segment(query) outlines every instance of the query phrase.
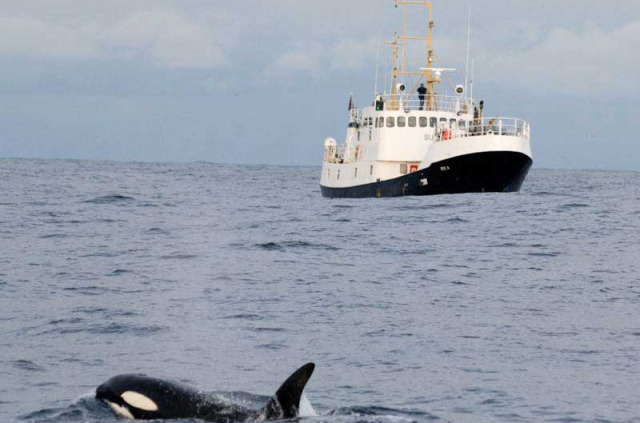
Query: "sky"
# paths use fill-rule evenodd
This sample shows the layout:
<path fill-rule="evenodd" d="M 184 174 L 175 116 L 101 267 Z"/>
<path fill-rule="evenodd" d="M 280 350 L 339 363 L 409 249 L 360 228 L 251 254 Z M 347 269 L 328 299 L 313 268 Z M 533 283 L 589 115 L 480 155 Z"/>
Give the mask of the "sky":
<path fill-rule="evenodd" d="M 383 90 L 391 55 L 384 43 L 401 29 L 402 16 L 391 0 L 0 0 L 0 157 L 90 159 L 128 161 L 200 161 L 240 164 L 321 165 L 324 138 L 344 139 L 348 117 L 347 108 L 350 92 L 361 107 L 371 103 L 377 67 L 379 90 Z M 485 101 L 487 115 L 523 118 L 531 122 L 534 165 L 539 168 L 572 168 L 640 170 L 640 138 L 631 129 L 640 112 L 640 2 L 636 0 L 613 0 L 606 4 L 592 0 L 433 0 L 435 51 L 445 66 L 458 69 L 451 76 L 455 83 L 464 83 L 469 7 L 472 15 L 471 54 L 474 72 L 474 96 Z M 427 18 L 420 8 L 413 8 L 409 19 L 410 35 L 420 35 Z M 412 53 L 409 64 L 417 69 L 422 65 Z"/>

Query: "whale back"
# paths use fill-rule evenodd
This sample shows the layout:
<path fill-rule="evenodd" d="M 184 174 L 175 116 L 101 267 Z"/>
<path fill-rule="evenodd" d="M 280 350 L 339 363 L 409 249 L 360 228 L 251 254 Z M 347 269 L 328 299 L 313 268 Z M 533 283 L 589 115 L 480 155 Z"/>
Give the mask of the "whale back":
<path fill-rule="evenodd" d="M 314 363 L 308 363 L 297 370 L 284 382 L 262 410 L 258 411 L 230 403 L 214 393 L 203 392 L 178 383 L 137 374 L 128 374 L 116 376 L 99 386 L 96 391 L 96 398 L 102 400 L 118 415 L 134 419 L 169 419 L 192 418 L 221 422 L 242 422 L 252 420 L 268 420 L 298 417 L 302 393 L 315 368 Z"/>
<path fill-rule="evenodd" d="M 280 387 L 277 391 L 275 395 L 264 408 L 261 417 L 265 420 L 269 420 L 285 418 L 293 418 L 298 416 L 300 408 L 300 403 L 303 392 L 306 385 L 314 371 L 315 367 L 315 363 L 307 363 L 294 372 Z"/>

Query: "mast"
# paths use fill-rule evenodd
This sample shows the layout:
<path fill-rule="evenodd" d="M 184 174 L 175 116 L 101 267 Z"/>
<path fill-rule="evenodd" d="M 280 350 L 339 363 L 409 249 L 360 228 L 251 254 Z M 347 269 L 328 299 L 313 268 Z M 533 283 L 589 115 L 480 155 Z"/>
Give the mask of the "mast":
<path fill-rule="evenodd" d="M 398 59 L 398 36 L 399 35 L 395 34 L 394 41 L 385 43 L 392 46 L 392 64 L 393 68 L 392 75 L 392 79 L 391 96 L 389 104 L 387 108 L 391 110 L 398 110 L 397 92 L 397 88 L 396 86 L 398 73 L 399 74 L 403 72 L 398 71 L 397 65 Z"/>
<path fill-rule="evenodd" d="M 427 80 L 428 97 L 427 110 L 433 110 L 433 106 L 435 102 L 435 83 L 440 82 L 440 78 L 433 78 L 433 73 L 431 69 L 433 66 L 434 57 L 433 59 L 434 52 L 432 38 L 432 32 L 435 25 L 432 16 L 432 4 L 429 2 L 426 3 L 429 12 L 428 35 L 428 46 L 427 63 L 429 70 L 427 76 L 426 74 Z"/>
<path fill-rule="evenodd" d="M 394 0 L 396 9 L 400 4 L 403 8 L 403 35 L 395 37 L 393 44 L 395 50 L 398 39 L 404 41 L 404 50 L 405 52 L 402 71 L 397 71 L 397 65 L 394 63 L 394 83 L 392 89 L 395 90 L 395 82 L 397 75 L 414 75 L 421 76 L 409 94 L 410 97 L 424 78 L 428 89 L 427 105 L 427 110 L 432 110 L 435 104 L 435 84 L 441 82 L 441 78 L 436 73 L 435 77 L 433 72 L 434 58 L 434 51 L 432 39 L 433 29 L 436 25 L 433 21 L 432 8 L 432 4 L 428 1 L 406 0 Z M 428 35 L 424 37 L 407 36 L 407 10 L 410 5 L 424 6 L 428 8 Z M 427 65 L 423 72 L 411 72 L 406 70 L 406 43 L 411 40 L 416 40 L 426 42 L 427 46 L 427 58 L 426 56 Z M 394 62 L 397 60 L 397 54 L 394 54 Z M 394 101 L 396 93 L 392 93 Z"/>
<path fill-rule="evenodd" d="M 471 5 L 469 5 L 468 28 L 468 32 L 466 61 L 465 68 L 465 81 L 464 90 L 466 94 L 468 88 L 469 72 L 469 60 L 471 40 Z"/>

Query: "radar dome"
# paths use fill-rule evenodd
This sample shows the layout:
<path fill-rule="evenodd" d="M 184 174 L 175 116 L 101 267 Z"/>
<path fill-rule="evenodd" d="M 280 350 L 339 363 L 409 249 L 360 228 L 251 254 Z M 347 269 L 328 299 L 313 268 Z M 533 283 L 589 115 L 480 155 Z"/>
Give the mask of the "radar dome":
<path fill-rule="evenodd" d="M 334 147 L 338 146 L 337 145 L 337 143 L 335 139 L 333 138 L 327 138 L 324 143 L 325 148 Z"/>

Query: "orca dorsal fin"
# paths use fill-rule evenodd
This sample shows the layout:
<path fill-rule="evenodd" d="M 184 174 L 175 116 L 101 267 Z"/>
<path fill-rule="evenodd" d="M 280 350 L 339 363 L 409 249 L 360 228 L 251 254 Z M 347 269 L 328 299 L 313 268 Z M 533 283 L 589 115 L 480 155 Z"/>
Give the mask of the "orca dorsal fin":
<path fill-rule="evenodd" d="M 307 363 L 294 372 L 280 387 L 277 391 L 275 395 L 264 408 L 263 413 L 265 419 L 269 420 L 283 418 L 293 418 L 298 416 L 300 401 L 303 391 L 315 368 L 315 363 Z"/>

